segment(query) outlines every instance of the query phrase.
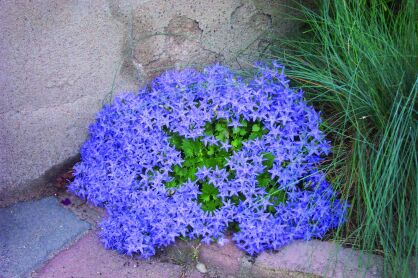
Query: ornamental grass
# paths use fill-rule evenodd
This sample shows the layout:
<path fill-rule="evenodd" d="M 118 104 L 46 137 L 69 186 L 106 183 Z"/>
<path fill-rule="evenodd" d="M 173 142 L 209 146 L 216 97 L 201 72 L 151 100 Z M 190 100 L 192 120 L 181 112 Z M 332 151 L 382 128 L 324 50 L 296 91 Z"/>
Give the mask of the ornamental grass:
<path fill-rule="evenodd" d="M 386 0 L 326 1 L 317 1 L 317 7 L 311 9 L 301 6 L 303 17 L 297 19 L 306 25 L 304 36 L 293 40 L 277 40 L 264 55 L 269 59 L 279 59 L 286 67 L 286 73 L 295 85 L 304 88 L 307 101 L 323 112 L 325 131 L 333 143 L 332 159 L 322 166 L 334 187 L 343 194 L 343 198 L 351 203 L 346 224 L 334 235 L 335 239 L 349 246 L 384 256 L 385 276 L 406 277 L 417 275 L 410 272 L 410 264 L 416 262 L 418 254 L 418 214 L 417 137 L 418 133 L 417 116 L 418 37 L 417 28 L 417 2 L 413 0 L 395 1 Z"/>

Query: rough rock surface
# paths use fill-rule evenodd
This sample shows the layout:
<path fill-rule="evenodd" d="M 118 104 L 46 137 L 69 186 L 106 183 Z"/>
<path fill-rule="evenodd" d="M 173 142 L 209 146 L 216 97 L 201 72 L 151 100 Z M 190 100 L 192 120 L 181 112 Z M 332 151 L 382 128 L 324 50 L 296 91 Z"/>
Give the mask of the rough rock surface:
<path fill-rule="evenodd" d="M 132 91 L 164 69 L 189 65 L 202 65 L 216 61 L 241 65 L 246 63 L 236 59 L 238 52 L 246 48 L 258 49 L 261 43 L 257 38 L 272 25 L 279 35 L 286 35 L 296 28 L 282 16 L 287 12 L 281 5 L 290 5 L 291 0 L 264 0 L 260 1 L 244 0 L 216 0 L 212 1 L 194 0 L 108 0 L 86 1 L 54 0 L 40 1 L 16 0 L 0 1 L 0 87 L 2 94 L 0 102 L 0 207 L 14 201 L 31 197 L 62 169 L 76 161 L 80 146 L 86 138 L 87 127 L 111 92 Z"/>
<path fill-rule="evenodd" d="M 134 1 L 115 1 L 112 7 L 114 12 L 120 19 L 131 27 L 131 54 L 125 62 L 126 68 L 135 68 L 146 80 L 156 75 L 165 69 L 174 67 L 195 66 L 216 62 L 220 62 L 237 66 L 248 66 L 248 60 L 237 57 L 248 50 L 257 51 L 260 45 L 260 35 L 269 30 L 277 30 L 277 34 L 285 36 L 297 28 L 284 19 L 283 15 L 290 12 L 283 5 L 290 5 L 290 1 L 217 0 L 212 1 L 196 0 L 178 0 L 174 1 L 154 0 L 139 3 Z"/>
<path fill-rule="evenodd" d="M 0 111 L 0 205 L 14 199 L 21 199 L 33 193 L 36 188 L 44 186 L 45 180 L 50 178 L 67 162 L 71 163 L 76 159 L 80 146 L 86 137 L 87 127 L 101 106 L 102 101 L 112 88 L 113 79 L 120 63 L 125 31 L 125 26 L 112 17 L 106 1 L 19 1 L 0 1 L 0 32 L 2 36 L 0 43 L 0 86 L 1 90 Z M 119 78 L 116 82 L 116 91 L 136 88 Z"/>

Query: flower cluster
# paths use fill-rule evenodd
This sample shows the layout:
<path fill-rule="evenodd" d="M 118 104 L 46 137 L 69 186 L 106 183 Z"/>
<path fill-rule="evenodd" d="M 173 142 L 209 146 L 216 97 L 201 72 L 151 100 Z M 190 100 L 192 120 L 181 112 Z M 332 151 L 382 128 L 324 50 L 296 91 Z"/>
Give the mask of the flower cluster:
<path fill-rule="evenodd" d="M 70 186 L 71 191 L 95 204 L 106 208 L 110 216 L 102 224 L 101 236 L 105 246 L 127 254 L 139 254 L 144 258 L 154 255 L 156 250 L 174 242 L 177 237 L 199 238 L 206 243 L 216 241 L 221 244 L 225 241 L 224 235 L 230 225 L 239 227 L 232 237 L 237 246 L 252 255 L 265 250 L 276 249 L 296 239 L 321 238 L 328 230 L 336 227 L 344 221 L 346 205 L 339 200 L 322 173 L 316 169 L 319 163 L 331 150 L 320 128 L 321 121 L 318 113 L 304 102 L 302 92 L 290 88 L 281 65 L 274 62 L 272 66 L 261 64 L 255 65 L 257 69 L 252 80 L 244 80 L 225 67 L 218 65 L 207 67 L 201 72 L 191 69 L 167 72 L 154 80 L 150 86 L 141 90 L 137 94 L 129 93 L 117 97 L 112 105 L 105 106 L 89 130 L 90 136 L 81 150 L 82 161 L 75 166 L 75 180 Z M 179 148 L 173 141 L 174 136 L 182 142 L 199 142 L 200 146 L 205 146 L 202 161 L 190 176 L 179 185 L 176 174 L 186 167 L 187 157 L 193 155 L 193 149 Z M 219 163 L 205 164 L 207 155 L 216 155 L 215 149 L 224 151 Z M 230 134 L 244 134 L 248 125 L 251 135 L 240 141 Z M 208 201 L 211 196 L 220 202 L 208 209 L 201 200 Z M 207 127 L 217 123 L 223 123 L 216 134 L 208 132 Z"/>

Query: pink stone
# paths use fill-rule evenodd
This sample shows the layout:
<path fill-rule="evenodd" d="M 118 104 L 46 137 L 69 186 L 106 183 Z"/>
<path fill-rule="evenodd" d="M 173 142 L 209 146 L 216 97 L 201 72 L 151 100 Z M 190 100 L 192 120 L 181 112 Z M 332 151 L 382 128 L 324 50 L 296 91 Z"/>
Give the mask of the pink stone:
<path fill-rule="evenodd" d="M 368 278 L 381 277 L 382 265 L 382 258 L 375 255 L 366 255 L 358 251 L 348 248 L 344 248 L 337 244 L 330 242 L 324 242 L 317 240 L 313 240 L 308 242 L 298 241 L 292 243 L 276 253 L 263 253 L 258 256 L 252 268 L 252 274 L 257 277 L 266 277 L 270 278 L 277 277 L 312 277 L 312 275 L 323 277 L 341 278 L 344 277 L 366 277 Z"/>
<path fill-rule="evenodd" d="M 186 273 L 186 274 L 185 278 L 203 278 L 205 277 L 204 274 L 201 273 L 197 271 L 193 271 L 189 273 Z"/>
<path fill-rule="evenodd" d="M 220 244 L 202 245 L 200 250 L 199 259 L 202 263 L 206 264 L 209 270 L 213 269 L 222 274 L 227 275 L 239 275 L 241 257 L 242 258 L 244 256 L 244 252 L 238 249 L 233 242 L 229 237 L 229 241 L 223 246 L 218 245 Z"/>
<path fill-rule="evenodd" d="M 59 278 L 82 277 L 86 278 L 93 277 L 143 277 L 152 278 L 171 277 L 176 278 L 181 277 L 182 271 L 181 266 L 172 264 L 159 262 L 152 260 L 144 261 L 121 255 L 113 251 L 105 250 L 98 238 L 96 232 L 91 231 L 80 240 L 68 249 L 59 253 L 41 269 L 34 273 L 34 277 L 46 278 L 61 277 Z"/>

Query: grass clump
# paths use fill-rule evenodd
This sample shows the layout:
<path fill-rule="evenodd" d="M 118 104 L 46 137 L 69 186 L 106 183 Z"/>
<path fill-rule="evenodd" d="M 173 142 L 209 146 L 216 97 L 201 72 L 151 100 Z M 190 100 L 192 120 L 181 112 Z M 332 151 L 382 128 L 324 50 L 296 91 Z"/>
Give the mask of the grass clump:
<path fill-rule="evenodd" d="M 270 47 L 267 56 L 281 61 L 286 67 L 286 74 L 307 92 L 305 96 L 323 112 L 327 132 L 334 144 L 332 162 L 323 166 L 337 188 L 351 204 L 348 224 L 336 234 L 336 238 L 351 246 L 385 256 L 385 276 L 407 277 L 411 274 L 409 269 L 411 261 L 418 258 L 418 214 L 417 139 L 418 131 L 416 106 L 417 102 L 418 49 L 417 18 L 417 1 L 347 0 L 337 1 L 321 0 L 314 9 L 303 8 L 303 23 L 308 27 L 303 37 L 293 40 L 277 41 Z"/>

